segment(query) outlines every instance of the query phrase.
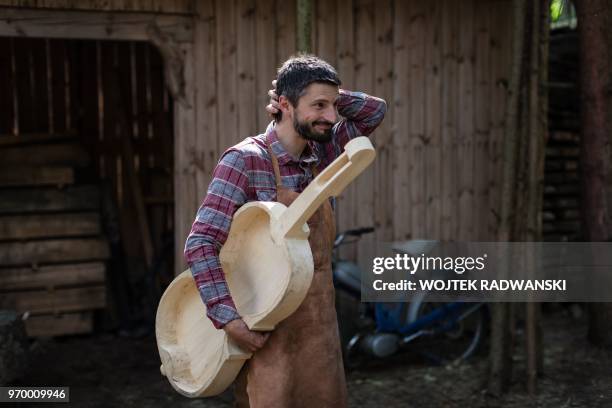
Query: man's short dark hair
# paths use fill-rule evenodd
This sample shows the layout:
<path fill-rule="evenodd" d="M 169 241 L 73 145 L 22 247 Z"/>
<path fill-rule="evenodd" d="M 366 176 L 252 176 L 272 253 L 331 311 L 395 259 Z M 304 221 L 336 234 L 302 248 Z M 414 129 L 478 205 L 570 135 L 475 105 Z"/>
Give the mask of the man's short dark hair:
<path fill-rule="evenodd" d="M 341 82 L 336 71 L 330 64 L 319 58 L 313 55 L 305 54 L 290 57 L 278 70 L 277 75 L 276 92 L 278 96 L 285 96 L 294 107 L 297 107 L 299 98 L 304 94 L 304 90 L 312 83 L 326 83 L 337 86 L 341 86 Z M 279 111 L 274 117 L 277 122 L 281 120 L 283 112 Z"/>

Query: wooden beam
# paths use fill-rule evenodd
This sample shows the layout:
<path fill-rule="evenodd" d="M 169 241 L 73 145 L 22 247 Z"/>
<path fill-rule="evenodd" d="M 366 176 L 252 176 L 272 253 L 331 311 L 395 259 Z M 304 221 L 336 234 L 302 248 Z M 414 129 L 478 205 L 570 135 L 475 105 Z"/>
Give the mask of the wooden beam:
<path fill-rule="evenodd" d="M 0 268 L 0 289 L 10 291 L 27 289 L 31 290 L 36 289 L 46 289 L 73 285 L 88 285 L 105 283 L 105 265 L 100 262 L 42 266 L 38 268 Z"/>
<path fill-rule="evenodd" d="M 0 187 L 35 186 L 51 185 L 62 186 L 74 183 L 74 173 L 72 168 L 66 167 L 31 167 L 12 166 L 0 168 Z"/>
<path fill-rule="evenodd" d="M 1 8 L 0 13 L 0 36 L 19 37 L 33 37 L 75 39 L 119 40 L 136 41 L 150 41 L 148 30 L 153 27 L 170 36 L 177 42 L 192 42 L 192 34 L 193 18 L 189 16 L 168 15 L 141 13 L 132 13 L 42 10 L 15 8 Z"/>
<path fill-rule="evenodd" d="M 100 206 L 100 194 L 99 189 L 95 186 L 69 186 L 63 189 L 51 188 L 13 189 L 4 189 L 0 190 L 0 214 L 9 214 L 54 211 L 97 210 Z"/>
<path fill-rule="evenodd" d="M 0 216 L 0 237 L 4 240 L 16 240 L 49 237 L 67 237 L 101 235 L 100 218 L 99 213 L 77 213 L 75 214 L 41 214 Z"/>
<path fill-rule="evenodd" d="M 110 254 L 108 244 L 106 240 L 98 238 L 81 238 L 79 239 L 57 239 L 41 240 L 22 242 L 6 242 L 0 243 L 0 265 L 26 265 L 63 262 L 72 262 L 94 260 L 103 260 L 108 259 Z"/>
<path fill-rule="evenodd" d="M 197 145 L 198 136 L 196 126 L 197 117 L 194 102 L 195 74 L 194 69 L 194 47 L 185 45 L 183 49 L 185 57 L 185 95 L 188 105 L 180 104 L 174 104 L 175 116 L 174 126 L 175 138 L 175 167 L 174 171 L 175 205 L 174 209 L 175 225 L 175 274 L 177 275 L 186 268 L 183 252 L 184 243 L 188 235 L 200 202 L 197 195 L 196 174 L 198 170 L 197 160 L 194 156 L 194 149 Z"/>
<path fill-rule="evenodd" d="M 45 144 L 17 146 L 2 148 L 0 151 L 3 166 L 20 165 L 18 166 L 63 165 L 73 167 L 87 167 L 90 163 L 90 159 L 88 153 L 83 147 L 76 144 L 66 143 L 60 143 L 58 144 Z"/>
<path fill-rule="evenodd" d="M 106 288 L 104 285 L 87 287 L 53 290 L 2 293 L 0 297 L 0 307 L 13 309 L 21 313 L 28 312 L 33 315 L 49 313 L 72 312 L 104 308 L 106 304 Z"/>
<path fill-rule="evenodd" d="M 54 134 L 42 133 L 32 133 L 30 134 L 21 134 L 17 136 L 10 134 L 6 134 L 0 135 L 0 147 L 19 146 L 28 144 L 45 143 L 67 140 L 74 139 L 76 135 L 68 133 L 58 133 Z"/>
<path fill-rule="evenodd" d="M 93 331 L 93 312 L 82 312 L 80 313 L 69 313 L 58 315 L 48 315 L 30 316 L 25 322 L 26 330 L 28 337 L 47 337 L 63 335 L 85 334 Z"/>

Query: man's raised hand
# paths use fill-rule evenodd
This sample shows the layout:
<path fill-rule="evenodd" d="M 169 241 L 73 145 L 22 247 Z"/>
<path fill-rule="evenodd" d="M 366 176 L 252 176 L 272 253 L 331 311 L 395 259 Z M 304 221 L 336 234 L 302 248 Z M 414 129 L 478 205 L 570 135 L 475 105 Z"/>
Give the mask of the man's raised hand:
<path fill-rule="evenodd" d="M 276 80 L 273 80 L 272 83 L 273 89 L 268 90 L 268 94 L 270 97 L 270 102 L 266 107 L 266 111 L 272 116 L 279 112 L 280 108 L 278 100 L 279 99 L 277 94 L 276 93 Z"/>

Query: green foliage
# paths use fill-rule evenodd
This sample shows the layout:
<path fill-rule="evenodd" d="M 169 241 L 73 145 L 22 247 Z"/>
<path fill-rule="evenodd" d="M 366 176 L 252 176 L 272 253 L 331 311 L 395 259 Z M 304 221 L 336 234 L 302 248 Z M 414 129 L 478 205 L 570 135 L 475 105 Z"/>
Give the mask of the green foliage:
<path fill-rule="evenodd" d="M 565 1 L 563 0 L 552 0 L 550 5 L 551 21 L 553 22 L 557 22 L 561 16 L 565 5 Z"/>

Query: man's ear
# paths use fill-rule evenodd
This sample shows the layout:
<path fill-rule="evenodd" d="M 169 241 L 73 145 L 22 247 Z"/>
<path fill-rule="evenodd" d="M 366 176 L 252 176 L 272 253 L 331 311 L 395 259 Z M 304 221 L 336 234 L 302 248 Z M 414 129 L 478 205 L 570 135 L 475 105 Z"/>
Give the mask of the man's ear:
<path fill-rule="evenodd" d="M 279 97 L 279 103 L 280 109 L 283 115 L 283 117 L 292 117 L 292 105 L 291 103 L 285 95 Z"/>

